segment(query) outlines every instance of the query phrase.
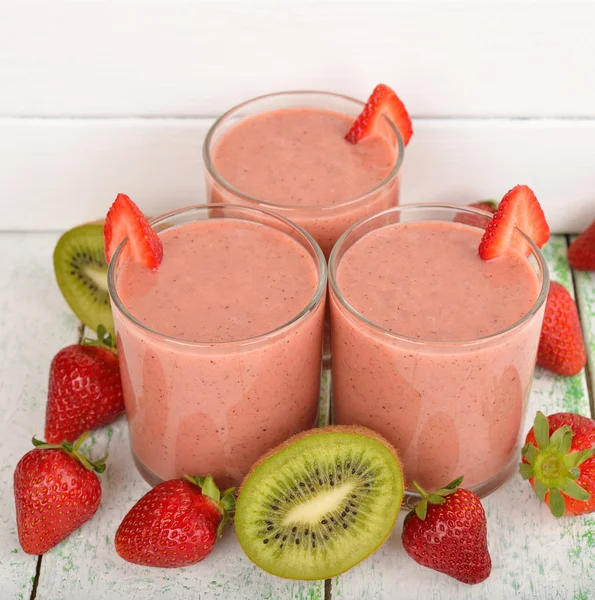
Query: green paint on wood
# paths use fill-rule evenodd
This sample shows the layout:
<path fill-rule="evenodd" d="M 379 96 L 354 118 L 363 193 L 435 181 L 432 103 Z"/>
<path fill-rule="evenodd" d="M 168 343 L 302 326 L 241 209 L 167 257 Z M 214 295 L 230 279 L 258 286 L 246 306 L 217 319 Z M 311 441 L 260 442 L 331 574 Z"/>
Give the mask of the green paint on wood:
<path fill-rule="evenodd" d="M 581 539 L 585 540 L 586 544 L 588 548 L 595 548 L 595 520 L 590 519 L 590 520 L 585 521 L 585 527 L 588 527 L 587 531 L 586 531 L 580 535 Z"/>
<path fill-rule="evenodd" d="M 572 292 L 572 287 L 573 289 L 570 270 L 566 261 L 566 242 L 564 236 L 553 236 L 543 249 L 543 253 L 550 268 L 551 279 L 559 282 Z"/>
<path fill-rule="evenodd" d="M 562 400 L 562 405 L 565 411 L 575 413 L 579 413 L 583 412 L 585 403 L 584 398 L 584 394 L 583 379 L 581 374 L 575 376 L 563 378 L 562 376 L 557 376 L 561 379 L 564 379 L 565 388 L 564 392 L 564 396 Z"/>
<path fill-rule="evenodd" d="M 70 572 L 73 568 L 74 567 L 72 558 L 71 557 L 67 557 L 65 560 L 65 565 L 63 566 L 63 570 L 67 572 Z"/>
<path fill-rule="evenodd" d="M 584 550 L 588 550 L 588 560 L 590 561 L 593 553 L 592 551 L 595 547 L 595 519 L 586 519 L 581 524 L 581 517 L 572 520 L 572 525 L 580 525 L 577 527 L 572 527 L 572 530 L 568 530 L 566 533 L 571 536 L 573 545 L 568 549 L 568 557 L 570 561 L 585 560 L 582 555 Z"/>
<path fill-rule="evenodd" d="M 304 589 L 304 588 L 299 587 L 297 596 L 295 596 L 296 600 L 322 600 L 322 586 L 318 586 L 316 587 L 312 587 Z"/>
<path fill-rule="evenodd" d="M 582 547 L 579 545 L 572 547 L 568 552 L 568 555 L 569 559 L 578 559 L 580 556 L 582 551 Z"/>

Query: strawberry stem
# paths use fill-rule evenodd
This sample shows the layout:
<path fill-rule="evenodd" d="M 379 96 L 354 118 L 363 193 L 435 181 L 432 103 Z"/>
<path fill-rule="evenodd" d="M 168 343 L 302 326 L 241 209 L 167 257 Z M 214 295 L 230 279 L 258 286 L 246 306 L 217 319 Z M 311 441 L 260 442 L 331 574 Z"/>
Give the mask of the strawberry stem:
<path fill-rule="evenodd" d="M 422 498 L 426 498 L 429 496 L 428 495 L 422 487 L 415 481 L 413 481 L 412 484 L 415 489 L 416 489 Z"/>
<path fill-rule="evenodd" d="M 235 497 L 236 487 L 227 488 L 223 493 L 221 493 L 212 476 L 209 473 L 207 476 L 192 476 L 186 475 L 185 479 L 200 488 L 203 495 L 209 497 L 217 507 L 221 513 L 222 517 L 217 530 L 218 537 L 221 537 L 224 529 L 228 522 L 232 521 L 235 513 Z"/>
<path fill-rule="evenodd" d="M 92 461 L 84 454 L 79 449 L 89 435 L 88 431 L 79 437 L 74 444 L 66 441 L 60 444 L 51 444 L 44 441 L 38 440 L 34 437 L 32 438 L 32 442 L 35 447 L 41 450 L 52 449 L 58 449 L 65 452 L 80 462 L 87 470 L 102 473 L 106 470 L 106 462 L 108 455 L 107 451 L 102 458 L 96 461 Z"/>
<path fill-rule="evenodd" d="M 454 480 L 444 487 L 436 490 L 428 494 L 416 481 L 412 482 L 413 487 L 417 490 L 421 497 L 420 501 L 416 503 L 411 512 L 416 514 L 421 520 L 425 520 L 427 514 L 428 504 L 433 504 L 437 505 L 445 503 L 445 496 L 449 495 L 455 492 L 461 484 L 463 480 L 463 476 L 462 476 Z"/>
<path fill-rule="evenodd" d="M 81 342 L 82 345 L 89 346 L 101 347 L 106 348 L 117 354 L 117 350 L 115 341 L 111 334 L 109 333 L 103 325 L 98 325 L 96 333 L 98 339 L 87 338 L 89 337 L 84 337 Z"/>

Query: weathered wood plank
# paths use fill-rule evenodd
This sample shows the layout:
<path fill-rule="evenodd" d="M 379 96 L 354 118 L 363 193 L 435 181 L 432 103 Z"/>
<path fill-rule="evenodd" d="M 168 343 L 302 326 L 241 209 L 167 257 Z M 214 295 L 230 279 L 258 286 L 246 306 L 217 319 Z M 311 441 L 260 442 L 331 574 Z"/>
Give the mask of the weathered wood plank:
<path fill-rule="evenodd" d="M 555 520 L 545 507 L 539 505 L 528 484 L 515 476 L 509 483 L 489 497 L 484 503 L 488 517 L 489 543 L 493 564 L 492 574 L 487 581 L 476 586 L 468 586 L 415 564 L 404 552 L 400 539 L 403 516 L 402 514 L 392 536 L 381 550 L 361 565 L 333 581 L 333 599 L 340 600 L 393 600 L 400 598 L 427 600 L 453 598 L 464 600 L 519 598 L 528 600 L 557 599 L 587 600 L 595 597 L 593 582 L 595 578 L 595 518 L 591 516 Z M 548 413 L 564 410 L 590 414 L 584 373 L 571 378 L 559 377 L 537 368 L 527 415 L 530 422 L 538 409 Z M 555 236 L 545 250 L 552 277 L 572 290 L 571 274 L 566 262 L 566 243 L 563 237 Z M 595 288 L 591 288 L 590 303 Z"/>
<path fill-rule="evenodd" d="M 239 546 L 232 528 L 228 530 L 211 555 L 203 562 L 188 568 L 169 570 L 138 567 L 124 562 L 115 552 L 113 538 L 119 524 L 128 510 L 149 488 L 136 471 L 129 452 L 127 427 L 123 418 L 111 426 L 98 431 L 91 439 L 90 448 L 98 457 L 109 444 L 108 468 L 102 479 L 103 500 L 97 514 L 77 532 L 43 557 L 37 600 L 50 600 L 83 596 L 88 600 L 103 600 L 119 597 L 128 600 L 157 600 L 163 598 L 191 598 L 195 600 L 228 599 L 239 600 L 324 600 L 324 582 L 297 582 L 278 579 L 260 570 L 248 560 Z M 320 411 L 318 424 L 322 426 L 328 422 L 329 388 L 330 375 L 325 371 L 322 378 Z"/>
<path fill-rule="evenodd" d="M 12 482 L 13 472 L 20 457 L 32 448 L 30 437 L 43 435 L 48 369 L 53 355 L 62 347 L 75 341 L 76 321 L 62 298 L 55 282 L 51 266 L 53 248 L 58 238 L 57 234 L 31 234 L 1 233 L 0 238 L 0 328 L 2 335 L 0 350 L 0 460 L 2 476 L 0 482 L 0 597 L 8 599 L 29 599 L 37 564 L 37 557 L 26 555 L 21 549 L 17 539 Z"/>
<path fill-rule="evenodd" d="M 189 2 L 110 0 L 87 2 L 29 0 L 0 4 L 0 114 L 57 116 L 218 114 L 232 104 L 270 90 L 323 88 L 364 96 L 379 80 L 394 85 L 414 115 L 525 116 L 594 115 L 595 85 L 589 76 L 595 45 L 591 30 L 595 9 L 592 3 L 559 0 L 540 3 L 538 11 L 531 0 L 508 2 L 497 0 L 445 2 L 437 0 L 419 2 L 300 0 L 280 2 L 273 0 L 238 0 Z M 106 30 L 118 45 L 106 43 Z"/>
<path fill-rule="evenodd" d="M 575 270 L 573 272 L 576 290 L 577 300 L 587 352 L 588 362 L 587 376 L 590 377 L 591 407 L 592 414 L 595 409 L 595 271 L 581 271 Z"/>
<path fill-rule="evenodd" d="M 488 582 L 471 588 L 417 566 L 403 553 L 399 538 L 400 524 L 385 547 L 361 566 L 333 582 L 333 597 L 345 600 L 371 598 L 475 598 L 498 597 L 587 599 L 594 597 L 590 583 L 595 577 L 592 555 L 595 544 L 595 520 L 591 517 L 554 520 L 544 508 L 539 506 L 527 485 L 517 478 L 486 500 L 494 571 Z M 42 600 L 85 595 L 89 600 L 119 597 L 136 600 L 167 598 L 229 598 L 313 600 L 324 598 L 324 583 L 288 582 L 270 577 L 251 565 L 239 548 L 231 530 L 206 561 L 193 567 L 170 571 L 138 568 L 121 561 L 113 549 L 113 536 L 122 517 L 135 500 L 148 489 L 136 473 L 129 455 L 126 425 L 122 420 L 92 437 L 91 444 L 98 455 L 109 441 L 111 454 L 110 467 L 103 479 L 104 500 L 94 519 L 44 557 L 37 597 Z M 0 323 L 5 338 L 0 353 L 0 400 L 5 434 L 0 449 L 5 475 L 0 482 L 0 505 L 4 509 L 0 527 L 0 538 L 9 542 L 0 548 L 0 587 L 3 597 L 29 598 L 36 560 L 21 553 L 16 536 L 11 479 L 15 462 L 29 447 L 30 435 L 42 432 L 48 365 L 54 353 L 76 337 L 76 322 L 57 291 L 51 270 L 51 252 L 57 238 L 55 234 L 1 234 L 0 255 L 12 258 L 0 267 Z M 572 410 L 589 414 L 584 375 L 563 379 L 537 369 L 528 415 L 540 408 L 545 411 Z M 593 274 L 576 274 L 578 300 L 593 362 L 593 307 L 595 303 Z M 553 277 L 571 288 L 572 280 L 565 261 L 565 245 L 562 238 L 554 238 L 546 251 Z"/>

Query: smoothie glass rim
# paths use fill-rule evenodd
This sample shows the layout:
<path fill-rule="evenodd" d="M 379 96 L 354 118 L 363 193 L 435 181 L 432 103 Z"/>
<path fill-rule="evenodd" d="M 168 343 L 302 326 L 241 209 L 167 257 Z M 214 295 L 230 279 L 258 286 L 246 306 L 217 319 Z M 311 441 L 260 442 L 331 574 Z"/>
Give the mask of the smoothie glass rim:
<path fill-rule="evenodd" d="M 119 296 L 115 279 L 116 265 L 118 260 L 128 241 L 127 237 L 122 241 L 114 253 L 108 265 L 107 284 L 110 298 L 120 313 L 130 322 L 143 331 L 170 343 L 188 347 L 223 348 L 238 345 L 254 344 L 270 340 L 271 336 L 279 334 L 314 311 L 324 297 L 327 287 L 328 273 L 326 260 L 319 245 L 309 233 L 298 225 L 282 216 L 261 208 L 228 204 L 200 204 L 173 210 L 148 220 L 152 228 L 176 217 L 197 212 L 219 210 L 227 210 L 262 214 L 280 222 L 291 229 L 298 232 L 310 246 L 314 254 L 312 258 L 317 268 L 317 277 L 318 281 L 313 295 L 304 308 L 286 322 L 273 329 L 251 337 L 233 340 L 214 342 L 189 340 L 165 334 L 147 325 L 130 313 Z M 158 231 L 158 234 L 181 225 L 198 222 L 204 219 L 193 218 L 181 223 L 175 223 Z M 255 221 L 233 217 L 229 218 L 261 224 Z"/>
<path fill-rule="evenodd" d="M 238 189 L 225 180 L 216 169 L 211 156 L 212 139 L 219 126 L 236 112 L 251 104 L 262 100 L 294 96 L 319 95 L 355 103 L 363 109 L 366 103 L 346 95 L 332 92 L 316 90 L 290 90 L 286 91 L 269 93 L 254 97 L 234 106 L 218 117 L 209 129 L 203 143 L 202 152 L 205 167 L 214 180 L 229 192 L 247 201 L 261 205 L 265 208 L 269 207 L 277 211 L 313 211 L 322 212 L 342 209 L 366 200 L 372 194 L 380 190 L 393 180 L 399 173 L 404 159 L 405 147 L 400 131 L 386 116 L 382 115 L 396 139 L 397 158 L 390 172 L 376 185 L 363 193 L 344 201 L 332 204 L 310 205 L 281 204 L 264 200 L 247 194 Z M 262 114 L 269 111 L 263 111 L 255 114 Z"/>
<path fill-rule="evenodd" d="M 479 215 L 491 219 L 493 214 L 480 209 L 444 203 L 425 203 L 411 204 L 400 205 L 361 219 L 355 223 L 343 233 L 334 246 L 329 259 L 328 276 L 330 290 L 350 315 L 382 335 L 398 341 L 420 345 L 437 347 L 468 346 L 487 343 L 498 339 L 526 324 L 541 308 L 546 301 L 550 282 L 549 271 L 544 257 L 540 249 L 527 234 L 518 228 L 516 230 L 530 246 L 531 254 L 536 258 L 541 277 L 539 294 L 530 309 L 519 319 L 510 325 L 493 333 L 475 338 L 458 340 L 435 340 L 411 337 L 387 329 L 368 319 L 347 302 L 342 293 L 336 280 L 337 260 L 338 253 L 348 235 L 356 229 L 370 221 L 395 213 L 418 209 L 425 210 L 445 210 L 457 213 L 467 213 L 471 215 Z M 415 222 L 433 221 L 446 222 L 434 219 L 421 219 Z M 395 226 L 395 222 L 384 226 Z M 382 228 L 378 227 L 372 231 Z"/>

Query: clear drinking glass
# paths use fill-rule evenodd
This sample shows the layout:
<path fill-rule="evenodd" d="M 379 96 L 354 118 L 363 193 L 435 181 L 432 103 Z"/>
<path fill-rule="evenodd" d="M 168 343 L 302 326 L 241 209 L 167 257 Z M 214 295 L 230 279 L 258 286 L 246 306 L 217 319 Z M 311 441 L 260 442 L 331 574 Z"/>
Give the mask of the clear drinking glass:
<path fill-rule="evenodd" d="M 360 424 L 374 429 L 392 442 L 402 458 L 408 485 L 414 480 L 429 488 L 442 485 L 461 475 L 465 476 L 464 485 L 484 497 L 502 484 L 517 469 L 526 404 L 530 392 L 549 281 L 547 267 L 540 251 L 523 232 L 517 229 L 514 235 L 523 237 L 531 249 L 528 262 L 537 277 L 540 289 L 533 307 L 516 323 L 492 335 L 461 341 L 433 341 L 407 337 L 370 321 L 347 302 L 337 282 L 337 270 L 346 251 L 369 232 L 397 223 L 423 221 L 452 221 L 463 215 L 472 215 L 478 227 L 484 228 L 492 217 L 487 212 L 459 206 L 421 204 L 400 206 L 360 221 L 341 236 L 332 253 L 329 264 L 329 299 L 331 318 L 333 418 L 337 424 Z"/>
<path fill-rule="evenodd" d="M 353 197 L 346 197 L 340 202 L 310 206 L 275 203 L 251 196 L 236 188 L 222 177 L 213 161 L 213 150 L 222 136 L 237 124 L 256 115 L 280 109 L 295 108 L 312 108 L 345 114 L 357 118 L 365 104 L 355 99 L 334 93 L 315 91 L 289 91 L 266 95 L 249 100 L 227 111 L 210 128 L 203 145 L 203 155 L 206 172 L 207 199 L 210 203 L 236 204 L 264 208 L 293 221 L 310 233 L 320 246 L 327 260 L 335 243 L 345 230 L 360 219 L 398 205 L 401 179 L 401 167 L 404 156 L 404 144 L 398 129 L 384 115 L 381 129 L 386 138 L 390 140 L 395 152 L 395 163 L 383 181 L 364 193 Z M 325 367 L 330 366 L 330 336 L 327 316 L 324 335 L 324 357 Z"/>
<path fill-rule="evenodd" d="M 252 197 L 235 188 L 221 176 L 213 162 L 213 150 L 219 140 L 231 127 L 248 118 L 270 111 L 287 108 L 314 108 L 346 114 L 355 118 L 364 107 L 364 103 L 350 97 L 326 92 L 312 91 L 290 91 L 266 95 L 249 100 L 233 108 L 221 116 L 208 131 L 203 147 L 203 154 L 206 171 L 207 195 L 209 202 L 247 205 L 267 209 L 287 218 L 304 228 L 319 244 L 327 258 L 340 235 L 351 225 L 365 216 L 377 213 L 398 204 L 401 174 L 400 169 L 404 155 L 403 141 L 397 128 L 384 116 L 384 129 L 395 150 L 395 161 L 393 167 L 384 180 L 366 192 L 355 197 L 349 197 L 337 203 L 312 206 L 279 204 Z"/>
<path fill-rule="evenodd" d="M 203 205 L 174 211 L 153 220 L 151 225 L 159 233 L 181 225 L 208 219 L 230 219 L 261 224 L 283 232 L 298 242 L 312 258 L 318 274 L 317 286 L 309 302 L 290 320 L 276 329 L 244 340 L 213 343 L 180 339 L 165 335 L 138 320 L 125 306 L 118 293 L 118 282 L 126 257 L 127 239 L 120 245 L 109 265 L 108 284 L 114 315 L 123 388 L 132 452 L 139 471 L 152 486 L 160 481 L 188 474 L 212 474 L 221 486 L 237 485 L 255 462 L 262 454 L 295 433 L 313 426 L 317 418 L 321 368 L 321 352 L 327 276 L 326 261 L 319 247 L 306 231 L 278 215 L 251 207 Z"/>

